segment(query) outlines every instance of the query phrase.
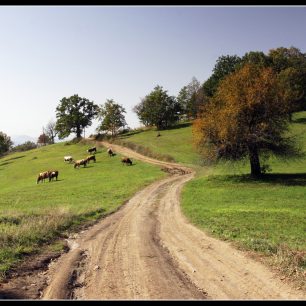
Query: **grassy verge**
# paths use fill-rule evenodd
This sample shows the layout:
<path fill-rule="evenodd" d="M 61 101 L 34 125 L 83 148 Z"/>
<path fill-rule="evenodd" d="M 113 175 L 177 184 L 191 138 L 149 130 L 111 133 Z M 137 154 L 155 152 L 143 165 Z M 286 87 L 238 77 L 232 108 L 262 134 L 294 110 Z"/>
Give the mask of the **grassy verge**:
<path fill-rule="evenodd" d="M 85 152 L 89 145 L 85 143 L 67 145 L 65 142 L 29 151 L 11 154 L 0 159 L 0 275 L 4 276 L 6 271 L 14 264 L 20 260 L 24 255 L 35 252 L 45 243 L 63 234 L 69 229 L 76 228 L 82 224 L 95 220 L 115 210 L 127 200 L 138 190 L 165 175 L 158 167 L 137 161 L 135 165 L 128 167 L 121 164 L 119 155 L 113 158 L 109 158 L 104 148 L 99 148 L 96 155 L 97 163 L 91 162 L 86 168 L 74 169 L 73 164 L 64 163 L 64 156 L 71 155 L 76 159 L 80 159 L 89 155 Z M 36 184 L 37 173 L 53 168 L 59 171 L 58 181 L 47 182 Z"/>
<path fill-rule="evenodd" d="M 268 175 L 265 181 L 250 180 L 248 176 L 211 176 L 198 178 L 188 183 L 183 190 L 182 199 L 182 210 L 192 222 L 212 235 L 221 239 L 235 242 L 242 249 L 255 251 L 260 254 L 269 256 L 269 261 L 280 268 L 289 276 L 299 281 L 300 285 L 305 286 L 306 251 L 305 228 L 306 212 L 305 208 L 306 190 L 306 174 L 298 176 Z"/>

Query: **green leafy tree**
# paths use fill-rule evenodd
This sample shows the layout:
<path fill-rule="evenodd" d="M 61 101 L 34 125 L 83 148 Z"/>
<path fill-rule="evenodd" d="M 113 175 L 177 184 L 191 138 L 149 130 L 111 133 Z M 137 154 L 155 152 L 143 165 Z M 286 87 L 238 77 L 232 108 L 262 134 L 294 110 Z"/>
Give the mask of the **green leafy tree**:
<path fill-rule="evenodd" d="M 279 76 L 283 83 L 289 84 L 291 88 L 288 94 L 288 98 L 291 94 L 292 99 L 290 104 L 289 115 L 291 119 L 291 114 L 295 111 L 306 110 L 306 54 L 301 52 L 298 48 L 292 47 L 288 48 L 280 47 L 281 48 L 271 49 L 268 54 L 271 64 L 275 72 L 279 73 Z"/>
<path fill-rule="evenodd" d="M 221 56 L 218 58 L 216 63 L 214 67 L 212 75 L 208 78 L 208 80 L 204 82 L 203 86 L 204 94 L 209 97 L 213 96 L 216 91 L 220 81 L 225 77 L 231 73 L 235 71 L 241 62 L 241 58 L 236 55 L 231 56 L 227 55 L 228 56 Z"/>
<path fill-rule="evenodd" d="M 283 94 L 287 102 L 286 105 L 288 109 L 288 116 L 290 121 L 292 121 L 292 113 L 303 109 L 303 103 L 305 102 L 304 89 L 304 77 L 300 70 L 291 67 L 283 70 L 278 73 L 278 78 L 282 86 Z"/>
<path fill-rule="evenodd" d="M 13 142 L 12 142 L 10 137 L 6 134 L 0 131 L 0 155 L 2 155 L 9 151 L 12 147 L 13 146 Z"/>
<path fill-rule="evenodd" d="M 305 69 L 306 67 L 306 54 L 301 52 L 298 48 L 294 47 L 287 48 L 281 47 L 278 48 L 269 50 L 268 56 L 272 64 L 273 69 L 278 73 L 283 70 L 287 68 L 292 67 L 298 69 Z"/>
<path fill-rule="evenodd" d="M 124 107 L 118 104 L 112 99 L 107 99 L 107 100 L 104 105 L 101 105 L 100 108 L 98 115 L 99 119 L 102 121 L 100 125 L 97 129 L 97 131 L 108 132 L 110 132 L 112 136 L 113 137 L 117 135 L 120 129 L 127 125 L 125 119 L 124 113 L 126 113 Z"/>
<path fill-rule="evenodd" d="M 191 82 L 186 86 L 183 87 L 180 91 L 177 98 L 177 102 L 179 103 L 181 109 L 181 113 L 185 115 L 186 115 L 187 119 L 193 119 L 195 118 L 198 111 L 199 106 L 203 103 L 204 94 L 199 81 L 194 77 L 193 77 Z"/>
<path fill-rule="evenodd" d="M 146 126 L 156 126 L 158 130 L 165 129 L 169 127 L 173 124 L 178 121 L 179 117 L 179 113 L 181 109 L 179 104 L 175 98 L 175 97 L 168 95 L 166 90 L 163 90 L 163 86 L 156 86 L 153 91 L 146 96 L 143 100 L 132 109 L 137 115 L 140 121 Z"/>
<path fill-rule="evenodd" d="M 264 67 L 268 67 L 272 65 L 270 57 L 264 54 L 263 52 L 259 51 L 251 51 L 247 53 L 241 58 L 241 60 L 240 64 L 238 64 L 237 68 L 240 69 L 243 65 L 248 64 L 258 65 L 259 66 L 263 68 Z"/>
<path fill-rule="evenodd" d="M 181 115 L 186 116 L 188 117 L 187 112 L 187 106 L 189 102 L 190 97 L 187 86 L 183 86 L 179 92 L 177 98 L 177 100 L 180 106 L 181 110 Z"/>
<path fill-rule="evenodd" d="M 57 120 L 55 129 L 58 134 L 59 140 L 69 136 L 71 133 L 75 133 L 77 138 L 80 138 L 84 129 L 92 124 L 92 120 L 96 117 L 98 113 L 99 107 L 92 102 L 85 98 L 81 98 L 76 94 L 68 98 L 65 97 L 61 99 L 59 104 L 56 109 L 56 116 Z"/>

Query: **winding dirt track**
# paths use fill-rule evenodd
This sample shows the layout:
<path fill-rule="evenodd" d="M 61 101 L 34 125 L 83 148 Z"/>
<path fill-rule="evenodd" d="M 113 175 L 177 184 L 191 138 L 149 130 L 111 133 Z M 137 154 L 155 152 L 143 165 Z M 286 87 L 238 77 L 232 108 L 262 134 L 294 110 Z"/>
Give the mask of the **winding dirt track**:
<path fill-rule="evenodd" d="M 141 155 L 125 148 L 111 144 L 114 151 L 136 159 L 160 165 L 172 172 L 171 176 L 152 184 L 139 192 L 116 212 L 110 215 L 86 231 L 69 240 L 70 250 L 51 265 L 48 274 L 48 285 L 43 293 L 42 299 L 61 299 L 130 300 L 177 299 L 181 300 L 194 299 L 233 299 L 237 300 L 264 299 L 305 299 L 305 295 L 291 288 L 278 278 L 263 265 L 249 258 L 226 243 L 212 238 L 188 223 L 180 211 L 180 192 L 183 184 L 194 177 L 192 170 L 175 164 L 158 161 Z M 108 143 L 101 143 L 107 147 Z"/>

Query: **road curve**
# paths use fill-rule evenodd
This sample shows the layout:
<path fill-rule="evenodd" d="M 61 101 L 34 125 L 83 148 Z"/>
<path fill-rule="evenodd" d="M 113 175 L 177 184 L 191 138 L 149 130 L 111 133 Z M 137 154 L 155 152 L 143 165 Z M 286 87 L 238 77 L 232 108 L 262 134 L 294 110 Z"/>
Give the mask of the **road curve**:
<path fill-rule="evenodd" d="M 168 169 L 172 175 L 152 184 L 140 191 L 116 212 L 108 216 L 92 227 L 69 240 L 70 250 L 50 265 L 48 276 L 48 285 L 42 295 L 42 299 L 59 299 L 106 300 L 123 299 L 132 300 L 177 299 L 181 300 L 194 299 L 198 300 L 211 299 L 237 299 L 241 300 L 262 299 L 306 299 L 304 294 L 290 287 L 262 264 L 251 259 L 227 243 L 210 237 L 189 223 L 180 211 L 180 193 L 184 184 L 194 176 L 193 171 L 181 165 L 159 161 L 141 155 L 129 149 L 112 144 L 101 142 L 105 147 L 111 146 L 114 151 L 132 158 L 156 164 Z"/>

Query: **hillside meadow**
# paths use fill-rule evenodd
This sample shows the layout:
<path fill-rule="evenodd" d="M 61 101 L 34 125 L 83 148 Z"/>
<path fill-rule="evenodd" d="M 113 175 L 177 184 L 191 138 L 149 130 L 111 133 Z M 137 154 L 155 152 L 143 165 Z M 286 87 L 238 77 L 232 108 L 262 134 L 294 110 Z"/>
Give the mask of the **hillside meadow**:
<path fill-rule="evenodd" d="M 74 169 L 73 164 L 65 163 L 64 156 L 71 155 L 76 159 L 86 158 L 87 154 L 86 149 L 93 145 L 84 143 L 72 144 L 65 142 L 47 146 L 24 152 L 10 154 L 0 159 L 0 275 L 4 276 L 6 271 L 26 254 L 36 253 L 42 246 L 58 237 L 67 235 L 68 231 L 75 230 L 81 225 L 92 222 L 114 211 L 132 196 L 135 192 L 154 181 L 166 176 L 158 167 L 137 161 L 131 166 L 122 165 L 119 154 L 111 158 L 107 155 L 105 147 L 99 147 L 96 155 L 97 163 L 92 161 L 84 168 Z M 58 181 L 36 183 L 38 173 L 51 169 L 59 171 Z"/>
<path fill-rule="evenodd" d="M 191 123 L 181 123 L 174 128 L 163 131 L 159 131 L 160 136 L 157 136 L 159 132 L 154 129 L 140 129 L 121 135 L 116 143 L 124 145 L 150 156 L 166 161 L 183 163 L 192 167 L 199 164 L 200 160 L 198 155 L 195 151 L 192 144 Z"/>
<path fill-rule="evenodd" d="M 191 222 L 211 235 L 232 242 L 239 248 L 251 251 L 259 256 L 264 256 L 268 262 L 285 274 L 298 282 L 301 287 L 306 287 L 305 273 L 306 263 L 306 241 L 305 237 L 306 223 L 306 157 L 290 161 L 271 158 L 261 163 L 269 164 L 272 171 L 267 173 L 262 180 L 256 180 L 249 178 L 250 168 L 248 160 L 237 163 L 221 163 L 216 166 L 201 166 L 201 160 L 192 144 L 192 128 L 190 124 L 182 124 L 176 129 L 161 131 L 161 137 L 156 137 L 157 131 L 153 129 L 125 136 L 123 141 L 135 143 L 157 153 L 168 154 L 177 162 L 194 167 L 198 171 L 195 179 L 187 183 L 182 190 L 182 211 Z M 289 134 L 295 136 L 302 151 L 306 152 L 306 112 L 294 113 Z"/>

